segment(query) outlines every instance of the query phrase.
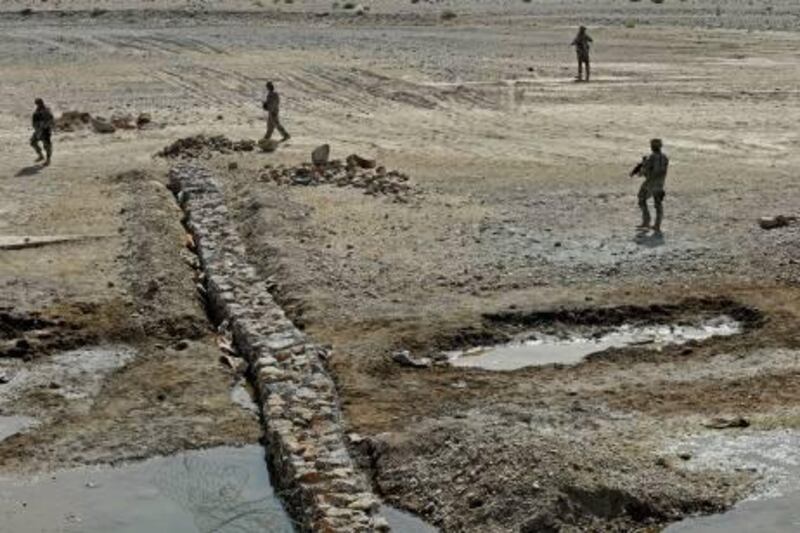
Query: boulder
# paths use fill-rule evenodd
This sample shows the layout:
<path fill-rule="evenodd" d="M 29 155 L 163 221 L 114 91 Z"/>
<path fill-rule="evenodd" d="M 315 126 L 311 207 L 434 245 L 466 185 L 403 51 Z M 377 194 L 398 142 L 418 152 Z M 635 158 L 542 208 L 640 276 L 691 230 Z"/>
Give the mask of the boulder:
<path fill-rule="evenodd" d="M 792 216 L 777 215 L 779 216 L 767 217 L 761 217 L 758 222 L 760 227 L 766 230 L 778 228 L 787 226 L 791 223 L 796 221 L 798 217 Z"/>
<path fill-rule="evenodd" d="M 351 154 L 346 160 L 348 167 L 354 168 L 356 167 L 364 169 L 374 169 L 377 165 L 376 161 L 364 158 L 356 154 Z"/>
<path fill-rule="evenodd" d="M 274 152 L 278 147 L 279 143 L 276 141 L 270 139 L 266 139 L 262 138 L 257 143 L 259 148 L 264 152 Z"/>
<path fill-rule="evenodd" d="M 392 354 L 392 359 L 399 364 L 415 368 L 427 368 L 431 366 L 432 362 L 429 358 L 419 358 L 419 359 L 412 357 L 408 350 L 401 350 Z"/>
<path fill-rule="evenodd" d="M 152 122 L 152 116 L 148 113 L 140 113 L 136 120 L 136 127 L 140 129 L 144 128 Z"/>
<path fill-rule="evenodd" d="M 312 151 L 312 163 L 316 166 L 323 166 L 327 164 L 329 160 L 330 152 L 330 147 L 328 144 L 324 144 L 319 146 Z"/>
<path fill-rule="evenodd" d="M 116 129 L 135 129 L 136 125 L 134 124 L 134 120 L 132 115 L 126 114 L 115 114 L 111 116 L 110 122 Z"/>
<path fill-rule="evenodd" d="M 91 117 L 91 124 L 93 129 L 96 133 L 105 134 L 110 134 L 115 132 L 116 130 L 115 126 L 101 117 Z"/>

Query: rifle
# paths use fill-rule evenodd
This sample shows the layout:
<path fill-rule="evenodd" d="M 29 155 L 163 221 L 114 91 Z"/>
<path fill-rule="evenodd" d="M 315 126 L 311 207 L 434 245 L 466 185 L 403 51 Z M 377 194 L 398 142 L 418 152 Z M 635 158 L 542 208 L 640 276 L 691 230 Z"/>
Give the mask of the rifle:
<path fill-rule="evenodd" d="M 647 159 L 647 155 L 642 158 L 642 161 L 638 163 L 630 173 L 630 177 L 635 177 L 633 176 L 641 175 L 641 172 Z"/>

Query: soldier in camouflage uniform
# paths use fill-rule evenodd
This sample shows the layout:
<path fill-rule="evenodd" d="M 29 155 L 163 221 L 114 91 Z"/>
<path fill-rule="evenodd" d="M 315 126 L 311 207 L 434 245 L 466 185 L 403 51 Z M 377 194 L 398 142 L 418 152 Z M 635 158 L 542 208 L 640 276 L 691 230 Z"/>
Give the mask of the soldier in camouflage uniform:
<path fill-rule="evenodd" d="M 264 139 L 270 140 L 275 129 L 281 133 L 283 142 L 290 139 L 290 135 L 281 124 L 279 118 L 280 97 L 271 81 L 266 83 L 267 95 L 262 107 L 267 111 L 267 129 Z"/>
<path fill-rule="evenodd" d="M 665 197 L 664 186 L 669 164 L 669 159 L 662 151 L 662 141 L 654 138 L 651 142 L 651 154 L 645 157 L 631 172 L 631 177 L 638 175 L 645 177 L 638 194 L 638 201 L 642 214 L 642 222 L 639 228 L 645 230 L 650 228 L 651 218 L 647 203 L 650 197 L 654 199 L 656 214 L 656 219 L 652 229 L 657 233 L 661 233 L 661 225 L 663 218 L 663 201 Z"/>
<path fill-rule="evenodd" d="M 590 78 L 590 59 L 589 54 L 590 50 L 590 46 L 593 41 L 591 37 L 587 34 L 585 26 L 580 26 L 578 33 L 572 43 L 572 46 L 575 46 L 578 60 L 578 74 L 576 81 L 583 81 L 583 68 L 585 64 L 586 76 L 586 82 L 589 82 Z"/>
<path fill-rule="evenodd" d="M 54 118 L 52 114 L 41 98 L 36 98 L 35 101 L 36 108 L 32 116 L 32 125 L 34 132 L 29 142 L 38 155 L 37 162 L 44 160 L 45 167 L 50 164 L 52 152 L 52 144 L 51 139 L 54 126 Z M 44 156 L 39 145 L 40 141 L 46 154 Z"/>

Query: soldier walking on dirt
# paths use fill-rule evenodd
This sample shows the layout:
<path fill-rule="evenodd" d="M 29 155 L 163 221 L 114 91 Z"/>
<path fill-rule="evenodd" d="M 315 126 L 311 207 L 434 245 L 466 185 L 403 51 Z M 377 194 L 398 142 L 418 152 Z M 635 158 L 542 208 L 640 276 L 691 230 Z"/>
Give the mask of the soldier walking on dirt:
<path fill-rule="evenodd" d="M 577 55 L 578 65 L 578 75 L 575 81 L 583 81 L 583 68 L 585 64 L 586 76 L 585 82 L 589 82 L 590 78 L 590 46 L 593 41 L 591 37 L 587 34 L 585 26 L 580 26 L 578 33 L 572 43 L 572 46 L 575 46 Z"/>
<path fill-rule="evenodd" d="M 290 134 L 282 126 L 279 119 L 280 97 L 271 81 L 266 83 L 267 95 L 262 107 L 267 111 L 267 130 L 264 138 L 270 140 L 275 129 L 282 135 L 282 140 L 285 141 L 291 138 Z"/>
<path fill-rule="evenodd" d="M 645 156 L 642 160 L 631 172 L 631 177 L 638 175 L 642 176 L 646 179 L 642 184 L 638 193 L 638 201 L 642 214 L 642 223 L 638 228 L 643 230 L 650 229 L 651 218 L 647 203 L 651 196 L 654 200 L 656 215 L 656 219 L 652 229 L 657 233 L 661 233 L 661 225 L 663 217 L 663 201 L 665 197 L 664 186 L 669 164 L 669 159 L 662 151 L 662 141 L 658 139 L 651 139 L 651 155 Z"/>
<path fill-rule="evenodd" d="M 41 98 L 36 98 L 35 101 L 36 108 L 32 116 L 32 124 L 34 132 L 29 142 L 38 155 L 37 162 L 44 160 L 44 166 L 50 165 L 52 151 L 52 146 L 51 139 L 54 126 L 54 117 L 49 109 Z M 40 141 L 44 149 L 45 155 L 43 155 L 42 150 L 39 145 Z"/>

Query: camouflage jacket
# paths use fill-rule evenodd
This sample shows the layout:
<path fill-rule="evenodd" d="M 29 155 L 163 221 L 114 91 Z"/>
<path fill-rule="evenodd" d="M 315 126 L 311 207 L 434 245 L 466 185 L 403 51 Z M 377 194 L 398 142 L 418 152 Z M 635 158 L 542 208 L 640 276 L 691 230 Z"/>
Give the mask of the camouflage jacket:
<path fill-rule="evenodd" d="M 572 45 L 576 47 L 576 52 L 583 54 L 589 54 L 590 46 L 593 41 L 592 39 L 588 34 L 584 33 L 576 36 L 572 43 Z"/>
<path fill-rule="evenodd" d="M 654 152 L 645 158 L 641 169 L 641 173 L 645 178 L 648 184 L 657 188 L 663 188 L 665 180 L 667 175 L 669 160 L 665 154 L 658 152 Z"/>
<path fill-rule="evenodd" d="M 263 106 L 266 111 L 271 114 L 278 114 L 280 105 L 280 98 L 277 92 L 273 91 L 268 94 L 265 101 Z"/>
<path fill-rule="evenodd" d="M 37 132 L 43 131 L 54 127 L 54 118 L 49 108 L 43 106 L 43 108 L 35 110 L 32 116 L 32 127 Z"/>

